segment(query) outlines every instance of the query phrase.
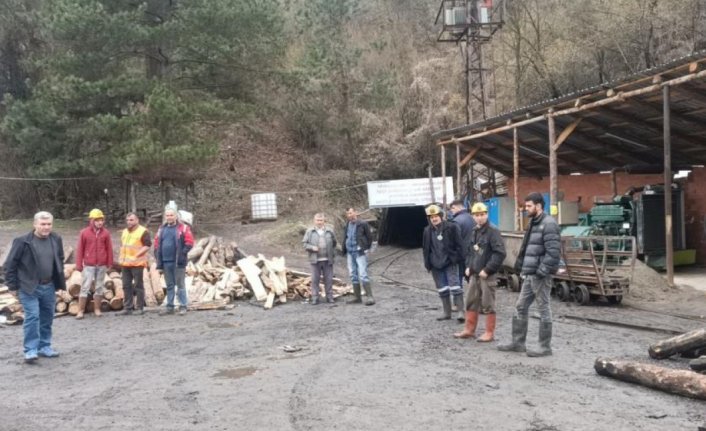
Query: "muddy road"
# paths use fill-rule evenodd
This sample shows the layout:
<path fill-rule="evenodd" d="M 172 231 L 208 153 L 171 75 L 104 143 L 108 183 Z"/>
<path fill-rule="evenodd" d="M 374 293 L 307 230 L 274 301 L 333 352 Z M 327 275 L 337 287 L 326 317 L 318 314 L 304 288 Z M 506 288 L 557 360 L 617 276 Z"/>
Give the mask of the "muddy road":
<path fill-rule="evenodd" d="M 339 303 L 335 306 L 288 303 L 268 311 L 243 301 L 230 311 L 189 312 L 186 316 L 159 317 L 155 311 L 141 316 L 96 318 L 91 315 L 82 321 L 64 317 L 54 321 L 55 346 L 62 354 L 57 359 L 42 359 L 30 367 L 21 361 L 22 327 L 0 327 L 0 430 L 51 430 L 57 431 L 145 429 L 150 430 L 330 430 L 430 430 L 482 428 L 501 430 L 693 430 L 706 425 L 706 403 L 597 376 L 592 363 L 599 356 L 648 360 L 647 345 L 674 332 L 703 327 L 705 322 L 625 307 L 583 307 L 554 301 L 554 356 L 535 358 L 496 351 L 495 343 L 483 344 L 451 337 L 461 326 L 454 321 L 436 322 L 440 306 L 430 278 L 421 266 L 421 252 L 381 247 L 371 268 L 378 303 L 371 307 Z M 264 241 L 262 226 L 240 226 L 228 232 L 252 253 L 255 249 L 269 255 L 286 253 L 293 268 L 306 269 L 303 256 Z M 508 338 L 514 293 L 499 290 L 498 336 L 503 342 Z M 656 330 L 636 329 L 587 322 L 583 317 L 652 327 Z M 536 342 L 538 320 L 531 318 L 528 342 Z M 335 272 L 345 275 L 342 258 Z M 287 353 L 282 346 L 292 346 L 302 350 Z M 677 360 L 665 362 L 672 366 L 685 366 Z"/>

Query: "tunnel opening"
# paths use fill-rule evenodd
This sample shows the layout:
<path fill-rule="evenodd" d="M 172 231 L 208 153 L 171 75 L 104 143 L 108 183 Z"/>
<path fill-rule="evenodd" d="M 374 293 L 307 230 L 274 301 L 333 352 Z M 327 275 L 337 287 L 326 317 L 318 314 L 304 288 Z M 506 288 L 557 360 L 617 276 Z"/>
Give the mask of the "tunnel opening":
<path fill-rule="evenodd" d="M 380 245 L 392 245 L 413 248 L 417 248 L 422 246 L 422 236 L 424 228 L 429 224 L 423 206 L 407 206 L 405 207 L 394 207 L 386 208 L 383 212 L 379 230 L 378 241 Z"/>

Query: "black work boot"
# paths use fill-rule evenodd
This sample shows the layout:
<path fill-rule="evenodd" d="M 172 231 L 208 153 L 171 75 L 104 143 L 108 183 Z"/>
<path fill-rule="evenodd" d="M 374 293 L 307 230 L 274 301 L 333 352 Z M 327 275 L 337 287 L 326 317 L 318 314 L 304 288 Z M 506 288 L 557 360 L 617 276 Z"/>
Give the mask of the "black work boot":
<path fill-rule="evenodd" d="M 548 356 L 552 355 L 551 345 L 552 331 L 552 322 L 540 322 L 539 331 L 539 338 L 538 349 L 527 350 L 527 356 L 532 357 L 537 357 Z"/>
<path fill-rule="evenodd" d="M 366 296 L 365 304 L 366 306 L 370 306 L 375 304 L 375 301 L 372 292 L 372 290 L 370 282 L 363 282 L 363 286 Z"/>
<path fill-rule="evenodd" d="M 453 297 L 454 305 L 456 306 L 457 318 L 456 318 L 459 323 L 464 323 L 465 321 L 465 311 L 466 313 L 463 295 L 456 295 Z"/>
<path fill-rule="evenodd" d="M 508 344 L 502 344 L 497 346 L 498 350 L 502 351 L 525 352 L 526 350 L 526 339 L 528 324 L 528 317 L 519 317 L 513 316 L 512 323 L 512 342 Z"/>
<path fill-rule="evenodd" d="M 355 298 L 347 301 L 346 303 L 349 304 L 358 304 L 362 303 L 361 294 L 361 287 L 359 283 L 353 283 L 353 289 Z"/>
<path fill-rule="evenodd" d="M 451 300 L 450 296 L 446 296 L 440 298 L 442 302 L 443 310 L 443 315 L 437 318 L 437 320 L 441 321 L 442 320 L 447 320 L 451 319 Z"/>

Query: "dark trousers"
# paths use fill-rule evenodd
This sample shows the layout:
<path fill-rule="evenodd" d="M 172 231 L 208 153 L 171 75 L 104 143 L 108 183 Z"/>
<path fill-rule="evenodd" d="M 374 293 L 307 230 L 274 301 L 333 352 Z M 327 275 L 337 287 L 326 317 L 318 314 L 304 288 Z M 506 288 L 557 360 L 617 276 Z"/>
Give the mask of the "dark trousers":
<path fill-rule="evenodd" d="M 312 268 L 311 287 L 312 297 L 319 297 L 319 283 L 321 275 L 323 275 L 324 281 L 324 285 L 327 299 L 333 297 L 332 287 L 333 277 L 333 265 L 327 260 L 325 261 L 319 261 L 315 264 L 311 264 Z"/>
<path fill-rule="evenodd" d="M 122 267 L 122 281 L 124 293 L 124 308 L 128 310 L 136 309 L 141 311 L 144 307 L 145 301 L 145 295 L 143 277 L 143 267 Z M 135 294 L 137 298 L 136 302 L 133 304 Z"/>

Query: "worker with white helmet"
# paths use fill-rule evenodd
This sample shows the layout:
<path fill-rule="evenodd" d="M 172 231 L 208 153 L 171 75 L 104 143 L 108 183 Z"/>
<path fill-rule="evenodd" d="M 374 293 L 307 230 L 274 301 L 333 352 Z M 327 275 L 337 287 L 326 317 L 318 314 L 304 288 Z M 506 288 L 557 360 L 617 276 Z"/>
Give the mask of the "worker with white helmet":
<path fill-rule="evenodd" d="M 446 320 L 451 319 L 451 305 L 452 299 L 459 313 L 457 319 L 460 323 L 464 321 L 463 290 L 459 274 L 459 265 L 463 265 L 465 261 L 465 252 L 459 226 L 443 219 L 444 213 L 438 205 L 429 205 L 425 210 L 430 223 L 425 229 L 423 235 L 423 252 L 425 268 L 432 274 L 443 308 L 443 315 L 436 320 Z"/>

